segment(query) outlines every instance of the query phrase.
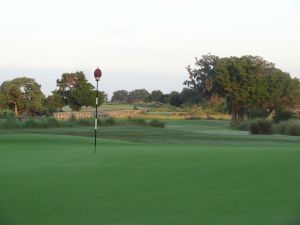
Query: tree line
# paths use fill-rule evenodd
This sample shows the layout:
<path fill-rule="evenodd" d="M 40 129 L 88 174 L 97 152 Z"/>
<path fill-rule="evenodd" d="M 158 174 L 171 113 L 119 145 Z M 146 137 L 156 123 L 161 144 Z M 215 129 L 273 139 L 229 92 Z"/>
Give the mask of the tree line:
<path fill-rule="evenodd" d="M 283 71 L 275 67 L 275 64 L 267 61 L 261 57 L 248 55 L 240 57 L 221 57 L 209 54 L 203 55 L 200 59 L 196 58 L 195 67 L 187 66 L 188 78 L 184 82 L 184 89 L 180 92 L 174 91 L 168 94 L 164 94 L 159 90 L 155 90 L 150 93 L 144 89 L 139 89 L 129 92 L 125 90 L 120 90 L 113 93 L 112 101 L 125 103 L 144 102 L 169 103 L 174 106 L 193 105 L 209 106 L 232 115 L 232 125 L 237 125 L 241 123 L 245 117 L 267 117 L 271 115 L 286 112 L 295 104 L 300 102 L 300 83 L 299 79 L 291 77 L 289 73 Z"/>
<path fill-rule="evenodd" d="M 186 88 L 184 88 L 181 92 L 173 91 L 167 94 L 165 94 L 160 90 L 154 90 L 150 93 L 145 89 L 136 89 L 131 91 L 123 90 L 118 90 L 114 92 L 113 93 L 111 100 L 111 102 L 120 103 L 125 103 L 129 104 L 138 103 L 145 103 L 150 102 L 160 104 L 168 104 L 179 107 L 180 106 L 184 104 L 188 104 L 192 105 L 200 103 L 199 102 L 199 100 L 197 96 L 197 92 L 194 90 Z"/>
<path fill-rule="evenodd" d="M 300 84 L 299 79 L 293 78 L 287 73 L 275 67 L 274 63 L 267 61 L 261 57 L 257 56 L 227 57 L 222 58 L 214 55 L 208 54 L 196 59 L 194 68 L 187 66 L 187 79 L 183 82 L 184 87 L 181 92 L 173 91 L 169 93 L 165 94 L 160 90 L 154 90 L 151 93 L 144 89 L 138 89 L 130 91 L 124 90 L 119 90 L 114 92 L 111 99 L 112 102 L 132 104 L 150 102 L 160 104 L 168 104 L 179 107 L 189 105 L 209 105 L 214 107 L 218 110 L 232 114 L 232 124 L 237 125 L 247 116 L 253 116 L 257 115 L 266 117 L 275 112 L 287 111 L 292 106 L 300 99 Z M 73 73 L 64 73 L 56 82 L 56 88 L 48 98 L 42 93 L 40 85 L 32 78 L 23 77 L 3 82 L 0 88 L 0 108 L 13 110 L 17 117 L 22 114 L 26 114 L 30 116 L 42 114 L 50 114 L 57 111 L 61 111 L 64 106 L 68 105 L 72 110 L 77 111 L 83 106 L 95 106 L 95 89 L 93 85 L 88 82 L 83 72 L 77 72 Z M 101 91 L 99 102 L 101 105 L 107 99 L 107 95 Z"/>
<path fill-rule="evenodd" d="M 31 116 L 47 114 L 48 115 L 54 112 L 61 111 L 64 106 L 68 105 L 72 110 L 77 111 L 83 106 L 95 106 L 95 96 L 96 94 L 94 86 L 88 82 L 83 72 L 76 72 L 74 73 L 66 73 L 62 74 L 61 78 L 56 80 L 56 89 L 47 97 L 41 92 L 41 86 L 34 79 L 26 77 L 21 77 L 8 81 L 3 82 L 0 87 L 0 108 L 3 110 L 12 110 L 18 118 L 24 115 Z M 104 92 L 100 92 L 99 97 L 99 103 L 102 104 L 107 97 L 107 96 Z"/>

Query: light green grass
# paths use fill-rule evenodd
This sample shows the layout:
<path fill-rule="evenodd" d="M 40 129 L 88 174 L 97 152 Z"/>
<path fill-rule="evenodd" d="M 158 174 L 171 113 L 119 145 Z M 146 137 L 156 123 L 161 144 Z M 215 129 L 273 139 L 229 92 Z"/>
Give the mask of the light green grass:
<path fill-rule="evenodd" d="M 99 110 L 104 111 L 110 111 L 127 110 L 133 110 L 134 108 L 135 107 L 131 104 L 124 104 L 108 103 L 103 103 L 100 107 L 99 105 Z M 83 106 L 82 111 L 94 111 L 95 109 L 96 108 L 90 107 L 86 108 L 84 107 Z"/>
<path fill-rule="evenodd" d="M 300 223 L 300 139 L 296 137 L 280 136 L 251 136 L 244 132 L 229 130 L 228 122 L 216 121 L 169 121 L 165 129 L 146 127 L 106 127 L 99 131 L 99 136 L 97 154 L 94 154 L 93 138 L 84 136 L 93 135 L 91 128 L 66 128 L 56 129 L 8 130 L 0 135 L 0 225 L 79 225 L 83 224 L 94 225 L 200 225 L 296 225 Z M 65 136 L 66 133 L 77 136 Z"/>
<path fill-rule="evenodd" d="M 132 110 L 134 109 L 134 105 L 130 104 L 126 104 L 108 103 L 103 103 L 100 107 L 99 105 L 99 110 L 104 111 L 110 111 L 127 110 Z M 95 108 L 93 107 L 84 107 L 84 105 L 81 109 L 81 111 L 95 111 Z M 63 111 L 70 112 L 73 110 L 68 106 L 64 106 L 66 107 L 63 107 Z"/>

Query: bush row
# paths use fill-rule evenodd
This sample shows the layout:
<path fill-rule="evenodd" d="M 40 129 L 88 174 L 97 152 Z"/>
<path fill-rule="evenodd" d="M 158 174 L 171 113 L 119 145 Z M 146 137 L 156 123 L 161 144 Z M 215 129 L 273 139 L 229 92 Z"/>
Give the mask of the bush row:
<path fill-rule="evenodd" d="M 10 111 L 3 110 L 5 111 L 0 110 L 0 119 L 14 118 L 15 116 L 15 114 Z"/>
<path fill-rule="evenodd" d="M 5 129 L 28 128 L 46 128 L 65 127 L 88 126 L 94 126 L 96 120 L 92 119 L 81 119 L 77 120 L 73 118 L 67 121 L 59 121 L 52 117 L 45 119 L 37 119 L 21 120 L 23 121 L 18 120 L 13 116 L 6 116 L 6 118 L 0 120 L 0 128 Z M 126 124 L 130 124 L 142 126 L 160 127 L 162 128 L 166 125 L 162 122 L 157 120 L 152 120 L 148 122 L 143 119 L 133 119 L 129 118 Z M 121 125 L 125 123 L 118 122 L 113 118 L 106 118 L 108 119 L 98 120 L 98 126 L 110 126 Z"/>
<path fill-rule="evenodd" d="M 165 127 L 165 123 L 156 119 L 154 119 L 149 122 L 148 123 L 145 119 L 141 118 L 133 118 L 129 117 L 128 120 L 129 124 L 137 125 L 142 126 L 149 126 L 154 127 L 163 128 Z"/>
<path fill-rule="evenodd" d="M 300 120 L 294 120 L 294 119 L 277 123 L 273 123 L 270 121 L 265 120 L 261 119 L 256 119 L 258 120 L 248 120 L 244 122 L 237 127 L 237 129 L 245 131 L 250 131 L 251 134 L 263 134 L 267 135 L 276 133 L 277 134 L 289 135 L 294 136 L 300 136 Z"/>
<path fill-rule="evenodd" d="M 275 133 L 287 135 L 296 136 L 300 136 L 300 121 L 298 120 L 291 120 L 287 121 L 284 121 L 279 123 L 275 125 L 274 124 L 274 129 Z"/>

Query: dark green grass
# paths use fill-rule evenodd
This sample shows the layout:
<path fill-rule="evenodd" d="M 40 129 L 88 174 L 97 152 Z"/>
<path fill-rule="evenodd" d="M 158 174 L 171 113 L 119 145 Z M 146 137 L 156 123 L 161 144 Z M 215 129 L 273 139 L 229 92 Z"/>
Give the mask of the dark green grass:
<path fill-rule="evenodd" d="M 75 225 L 79 224 L 98 225 L 199 225 L 296 225 L 300 223 L 300 139 L 296 137 L 276 136 L 251 136 L 243 132 L 228 130 L 227 124 L 204 121 L 185 121 L 181 122 L 169 122 L 166 129 L 143 127 L 130 127 L 127 132 L 119 127 L 106 128 L 99 133 L 104 139 L 99 138 L 97 154 L 94 154 L 93 139 L 79 136 L 93 134 L 91 129 L 58 129 L 56 132 L 74 134 L 78 136 L 71 136 L 48 134 L 25 134 L 25 132 L 37 132 L 37 130 L 23 130 L 21 134 L 15 134 L 8 130 L 0 136 L 0 225 Z M 56 133 L 54 129 L 41 129 L 40 132 Z M 183 138 L 193 141 L 189 145 Z"/>

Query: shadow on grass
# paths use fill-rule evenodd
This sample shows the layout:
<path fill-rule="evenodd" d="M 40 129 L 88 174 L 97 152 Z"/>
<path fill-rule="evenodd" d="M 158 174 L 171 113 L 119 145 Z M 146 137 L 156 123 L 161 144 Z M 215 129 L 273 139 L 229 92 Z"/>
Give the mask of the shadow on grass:
<path fill-rule="evenodd" d="M 287 224 L 285 225 L 300 225 L 300 212 L 297 217 L 291 219 L 291 221 Z"/>

